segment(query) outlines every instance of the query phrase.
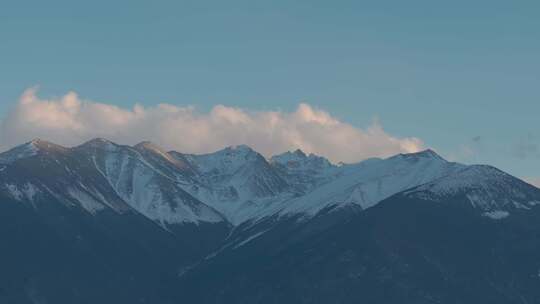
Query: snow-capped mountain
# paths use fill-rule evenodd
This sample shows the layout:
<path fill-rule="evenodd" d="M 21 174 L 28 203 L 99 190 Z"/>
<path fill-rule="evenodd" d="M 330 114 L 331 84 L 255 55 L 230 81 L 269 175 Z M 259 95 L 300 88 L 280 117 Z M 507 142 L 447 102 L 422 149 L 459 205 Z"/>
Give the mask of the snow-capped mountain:
<path fill-rule="evenodd" d="M 199 201 L 181 188 L 177 183 L 181 178 L 188 180 L 191 173 L 177 161 L 171 158 L 164 167 L 161 154 L 150 149 L 142 151 L 144 146 L 130 147 L 117 145 L 102 139 L 96 139 L 74 148 L 66 148 L 40 140 L 36 140 L 0 155 L 4 165 L 0 173 L 1 187 L 15 199 L 35 204 L 53 197 L 58 201 L 68 205 L 76 205 L 91 213 L 96 213 L 106 209 L 111 209 L 117 212 L 135 211 L 162 225 L 184 223 L 197 223 L 202 222 L 213 223 L 225 221 L 219 212 Z"/>
<path fill-rule="evenodd" d="M 299 195 L 302 195 L 312 190 L 316 187 L 329 181 L 336 177 L 341 171 L 337 166 L 329 162 L 326 158 L 311 154 L 307 155 L 299 149 L 293 152 L 290 151 L 271 157 L 270 162 L 278 171 L 280 174 Z"/>
<path fill-rule="evenodd" d="M 40 140 L 34 140 L 24 145 L 22 145 L 14 148 L 1 154 L 0 155 L 0 166 L 10 164 L 22 158 L 28 158 L 37 154 L 39 150 Z"/>
<path fill-rule="evenodd" d="M 213 153 L 200 155 L 183 154 L 176 152 L 169 153 L 177 160 L 185 160 L 196 172 L 197 182 L 204 186 L 195 188 L 188 186 L 185 189 L 226 216 L 229 221 L 234 224 L 239 224 L 266 209 L 268 205 L 277 200 L 283 200 L 290 196 L 290 185 L 270 165 L 263 156 L 245 145 L 229 147 Z"/>
<path fill-rule="evenodd" d="M 507 211 L 509 204 L 523 209 L 536 202 L 523 199 L 530 192 L 515 181 L 509 182 L 510 176 L 497 170 L 448 162 L 431 150 L 408 154 L 401 154 L 385 159 L 369 159 L 359 163 L 334 165 L 324 158 L 298 150 L 277 155 L 267 159 L 247 146 L 241 145 L 202 155 L 184 154 L 175 151 L 169 152 L 150 142 L 144 142 L 132 147 L 119 145 L 103 139 L 95 139 L 74 148 L 65 148 L 39 139 L 0 154 L 0 175 L 4 181 L 1 187 L 19 200 L 30 200 L 38 194 L 46 193 L 57 196 L 64 201 L 75 201 L 90 212 L 95 213 L 108 207 L 118 211 L 133 210 L 162 225 L 184 223 L 212 223 L 225 222 L 235 225 L 275 216 L 286 217 L 300 215 L 304 218 L 311 218 L 323 210 L 351 207 L 364 210 L 397 193 L 412 188 L 419 194 L 458 191 L 475 183 L 492 182 L 493 187 L 478 186 L 468 194 L 471 202 L 487 212 Z M 12 180 L 23 174 L 21 181 Z"/>
<path fill-rule="evenodd" d="M 536 205 L 540 204 L 540 189 L 539 189 L 496 168 L 485 165 L 471 165 L 463 168 L 451 174 L 414 188 L 405 193 L 405 196 L 438 202 L 442 202 L 446 201 L 450 198 L 461 197 L 469 203 L 471 207 L 480 212 L 484 215 L 495 219 L 499 219 L 509 216 L 513 210 L 520 209 L 527 210 Z"/>
<path fill-rule="evenodd" d="M 182 189 L 179 184 L 181 182 L 193 184 L 191 177 L 193 173 L 188 166 L 164 153 L 157 146 L 144 142 L 133 147 L 120 146 L 102 139 L 96 139 L 73 149 L 74 152 L 82 155 L 93 164 L 95 169 L 107 180 L 109 184 L 121 198 L 133 208 L 149 218 L 162 224 L 192 223 L 205 222 L 212 223 L 224 221 L 223 217 L 217 211 L 201 202 Z"/>
<path fill-rule="evenodd" d="M 303 213 L 309 216 L 313 216 L 323 209 L 331 207 L 357 206 L 363 209 L 370 208 L 385 198 L 402 191 L 434 180 L 452 173 L 465 167 L 461 164 L 448 162 L 431 150 L 427 150 L 422 152 L 398 155 L 385 159 L 379 159 L 375 158 L 366 160 L 357 164 L 343 165 L 339 167 L 327 169 L 332 177 L 306 194 L 287 203 L 280 212 L 282 214 L 293 213 Z"/>
<path fill-rule="evenodd" d="M 537 303 L 540 295 L 538 290 L 540 259 L 536 253 L 540 250 L 540 222 L 539 189 L 492 167 L 475 165 L 469 166 L 445 161 L 433 151 L 428 150 L 418 153 L 398 155 L 385 159 L 371 159 L 358 164 L 338 166 L 339 174 L 302 197 L 286 202 L 279 221 L 263 220 L 233 233 L 221 248 L 181 276 L 181 298 L 203 303 L 413 303 L 471 304 L 488 302 L 501 304 Z"/>
<path fill-rule="evenodd" d="M 410 154 L 402 154 L 386 159 L 370 159 L 357 164 L 341 165 L 334 165 L 325 158 L 311 154 L 307 155 L 299 150 L 274 156 L 268 161 L 261 155 L 246 146 L 238 146 L 203 155 L 186 155 L 175 152 L 169 153 L 179 159 L 186 160 L 197 172 L 199 183 L 207 186 L 203 189 L 211 189 L 211 193 L 189 192 L 221 213 L 233 224 L 238 225 L 247 221 L 254 221 L 275 215 L 288 217 L 300 214 L 305 218 L 309 218 L 328 208 L 353 207 L 365 209 L 373 206 L 378 202 L 396 193 L 431 181 L 461 169 L 464 165 L 448 162 L 431 150 Z"/>
<path fill-rule="evenodd" d="M 130 208 L 107 184 L 100 182 L 100 177 L 95 171 L 89 170 L 88 166 L 82 158 L 72 157 L 71 150 L 42 140 L 35 140 L 31 142 L 15 148 L 0 155 L 3 163 L 0 173 L 0 187 L 7 195 L 14 199 L 30 204 L 36 208 L 44 201 L 54 200 L 67 206 L 77 206 L 91 213 L 95 213 L 101 210 L 109 209 L 119 213 L 127 212 Z"/>
<path fill-rule="evenodd" d="M 404 295 L 414 303 L 476 303 L 485 298 L 491 303 L 535 303 L 540 296 L 536 289 L 516 290 L 513 286 L 536 286 L 540 261 L 536 254 L 540 249 L 540 190 L 493 167 L 448 162 L 431 150 L 379 159 L 373 158 L 354 164 L 333 164 L 324 158 L 298 150 L 266 158 L 247 146 L 237 146 L 202 155 L 169 152 L 148 141 L 134 146 L 119 145 L 104 139 L 96 139 L 69 149 L 40 139 L 0 154 L 0 237 L 0 250 L 5 258 L 0 260 L 0 303 L 34 303 L 37 296 L 51 303 L 77 303 L 89 300 L 98 303 L 329 303 L 355 303 L 366 300 L 371 303 L 394 303 Z M 450 288 L 463 292 L 453 299 L 444 291 Z"/>

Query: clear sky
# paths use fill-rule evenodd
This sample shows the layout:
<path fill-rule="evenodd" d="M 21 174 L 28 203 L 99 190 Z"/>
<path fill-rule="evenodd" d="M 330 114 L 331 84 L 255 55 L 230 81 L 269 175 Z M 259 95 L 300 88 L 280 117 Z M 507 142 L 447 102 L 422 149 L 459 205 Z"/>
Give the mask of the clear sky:
<path fill-rule="evenodd" d="M 540 176 L 540 1 L 530 1 L 215 1 L 3 1 L 0 8 L 0 113 L 4 116 L 12 109 L 25 89 L 39 84 L 39 97 L 49 98 L 75 91 L 83 98 L 131 109 L 136 102 L 149 108 L 161 102 L 179 106 L 194 105 L 203 113 L 218 104 L 256 111 L 279 110 L 293 113 L 300 102 L 304 102 L 358 128 L 366 128 L 376 116 L 386 132 L 398 137 L 416 137 L 445 156 L 468 163 L 489 163 L 520 177 L 535 178 Z"/>

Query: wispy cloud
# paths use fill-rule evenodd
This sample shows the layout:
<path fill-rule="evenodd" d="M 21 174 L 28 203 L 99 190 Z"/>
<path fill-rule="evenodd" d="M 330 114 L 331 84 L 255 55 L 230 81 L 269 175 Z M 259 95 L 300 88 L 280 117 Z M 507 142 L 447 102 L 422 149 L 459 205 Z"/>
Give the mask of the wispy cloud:
<path fill-rule="evenodd" d="M 208 113 L 200 113 L 193 107 L 183 107 L 167 104 L 160 104 L 150 108 L 136 105 L 130 110 L 110 104 L 83 100 L 75 92 L 69 92 L 63 97 L 51 99 L 43 99 L 37 96 L 36 89 L 28 89 L 21 97 L 16 106 L 2 122 L 0 130 L 0 148 L 3 150 L 34 138 L 42 138 L 68 146 L 72 146 L 95 137 L 104 137 L 120 143 L 132 144 L 145 140 L 151 140 L 169 149 L 192 153 L 201 153 L 213 151 L 231 145 L 246 144 L 268 156 L 277 153 L 298 148 L 308 152 L 324 155 L 334 161 L 352 162 L 375 156 L 386 156 L 403 152 L 415 152 L 423 147 L 422 141 L 414 137 L 398 137 L 388 134 L 376 120 L 365 129 L 355 127 L 334 117 L 329 113 L 302 102 L 294 112 L 272 111 L 254 111 L 221 105 L 214 106 Z"/>

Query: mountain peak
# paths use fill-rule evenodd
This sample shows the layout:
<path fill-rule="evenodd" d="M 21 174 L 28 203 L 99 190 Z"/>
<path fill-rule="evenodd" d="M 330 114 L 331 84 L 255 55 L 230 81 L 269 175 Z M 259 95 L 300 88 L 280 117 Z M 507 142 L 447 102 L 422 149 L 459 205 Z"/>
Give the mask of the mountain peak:
<path fill-rule="evenodd" d="M 86 142 L 79 146 L 82 147 L 86 146 L 93 147 L 100 147 L 112 145 L 117 145 L 112 142 L 106 139 L 102 138 L 95 138 Z"/>
<path fill-rule="evenodd" d="M 239 144 L 241 145 L 234 145 L 226 147 L 224 150 L 229 151 L 233 151 L 237 152 L 246 153 L 257 152 L 247 145 L 243 144 Z"/>
<path fill-rule="evenodd" d="M 229 146 L 213 153 L 205 154 L 208 155 L 212 155 L 218 157 L 223 157 L 227 159 L 239 158 L 242 159 L 265 159 L 262 155 L 247 145 L 242 144 L 238 145 Z"/>
<path fill-rule="evenodd" d="M 67 148 L 59 145 L 39 138 L 36 138 L 21 146 L 18 146 L 22 149 L 33 149 L 37 152 L 41 151 L 44 152 L 60 152 L 65 151 L 70 149 Z"/>
<path fill-rule="evenodd" d="M 117 151 L 121 146 L 115 143 L 103 138 L 94 138 L 74 148 L 77 150 L 89 152 L 93 153 L 96 151 L 107 151 L 111 152 L 113 151 Z"/>
<path fill-rule="evenodd" d="M 306 158 L 307 156 L 301 149 L 297 149 L 292 153 L 295 155 L 301 158 Z"/>
<path fill-rule="evenodd" d="M 415 153 L 421 156 L 428 157 L 434 157 L 443 158 L 433 150 L 428 148 L 428 149 L 421 151 Z"/>
<path fill-rule="evenodd" d="M 148 141 L 144 141 L 134 146 L 134 148 L 140 152 L 149 152 L 159 156 L 177 165 L 181 165 L 181 167 L 186 167 L 185 161 L 180 162 L 180 159 L 174 157 L 168 152 L 155 143 Z"/>
<path fill-rule="evenodd" d="M 432 159 L 444 161 L 447 161 L 433 150 L 431 149 L 427 149 L 421 151 L 409 153 L 402 153 L 390 158 L 398 157 L 408 159 Z"/>
<path fill-rule="evenodd" d="M 465 197 L 473 207 L 487 213 L 503 211 L 507 213 L 515 209 L 527 209 L 539 203 L 540 190 L 494 167 L 487 165 L 472 165 L 465 167 L 458 171 L 407 191 L 405 195 L 436 201 L 446 200 L 450 197 L 455 196 Z"/>
<path fill-rule="evenodd" d="M 36 155 L 40 153 L 62 152 L 69 149 L 55 144 L 38 138 L 36 138 L 24 144 L 20 145 L 0 154 L 0 163 L 4 164 L 8 164 L 16 161 L 20 159 L 28 158 Z"/>
<path fill-rule="evenodd" d="M 47 142 L 39 138 L 35 138 L 30 141 L 25 144 L 29 144 L 34 145 L 44 142 Z"/>
<path fill-rule="evenodd" d="M 272 156 L 270 160 L 272 163 L 276 163 L 290 168 L 307 169 L 325 168 L 333 166 L 326 158 L 313 154 L 306 155 L 302 150 L 298 149 L 292 152 L 288 151 L 278 155 Z"/>
<path fill-rule="evenodd" d="M 25 144 L 34 147 L 38 149 L 42 149 L 45 150 L 52 148 L 50 147 L 61 147 L 53 143 L 39 138 L 36 138 Z"/>

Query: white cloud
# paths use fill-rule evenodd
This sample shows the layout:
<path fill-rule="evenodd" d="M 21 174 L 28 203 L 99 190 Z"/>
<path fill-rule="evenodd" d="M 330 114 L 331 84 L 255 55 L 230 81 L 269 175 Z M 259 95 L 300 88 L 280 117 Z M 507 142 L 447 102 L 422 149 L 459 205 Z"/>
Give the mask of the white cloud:
<path fill-rule="evenodd" d="M 192 107 L 182 107 L 166 104 L 162 104 L 152 107 L 135 106 L 131 109 L 124 109 L 113 105 L 82 100 L 73 91 L 60 98 L 46 100 L 38 97 L 34 88 L 24 92 L 16 106 L 2 122 L 0 130 L 0 148 L 4 150 L 35 138 L 42 138 L 62 145 L 73 146 L 95 137 L 103 137 L 119 143 L 132 144 L 145 140 L 150 140 L 166 148 L 188 153 L 201 153 L 214 151 L 230 145 L 246 144 L 267 156 L 298 148 L 305 151 L 325 156 L 334 161 L 352 162 L 375 156 L 387 156 L 403 152 L 415 152 L 423 147 L 422 141 L 415 137 L 400 138 L 387 134 L 376 120 L 367 129 L 360 129 L 339 120 L 324 111 L 303 103 L 293 112 L 271 111 L 253 111 L 221 105 L 214 106 L 209 113 L 201 113 Z"/>

